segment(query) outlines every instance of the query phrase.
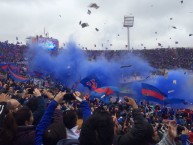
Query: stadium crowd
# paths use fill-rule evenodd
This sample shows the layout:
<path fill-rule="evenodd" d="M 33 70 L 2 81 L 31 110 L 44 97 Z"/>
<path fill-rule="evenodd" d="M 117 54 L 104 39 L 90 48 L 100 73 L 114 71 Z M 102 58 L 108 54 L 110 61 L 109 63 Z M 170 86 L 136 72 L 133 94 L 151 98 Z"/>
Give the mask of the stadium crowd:
<path fill-rule="evenodd" d="M 193 49 L 177 48 L 176 49 L 172 48 L 160 48 L 156 49 L 148 49 L 136 50 L 132 50 L 132 53 L 143 58 L 148 61 L 151 65 L 152 67 L 160 69 L 174 69 L 179 68 L 192 69 L 193 57 Z M 91 59 L 95 59 L 99 56 L 104 56 L 108 59 L 110 59 L 119 58 L 122 54 L 126 54 L 131 52 L 127 50 L 105 50 L 107 51 L 101 50 L 87 50 L 87 52 Z"/>
<path fill-rule="evenodd" d="M 106 104 L 97 99 L 91 101 L 84 92 L 72 92 L 67 89 L 62 89 L 56 85 L 51 88 L 42 88 L 32 83 L 18 83 L 7 77 L 3 77 L 0 82 L 0 145 L 57 145 L 123 145 L 187 145 L 193 143 L 193 112 L 187 109 L 183 110 L 177 110 L 172 108 L 168 108 L 160 105 L 150 104 L 147 102 L 136 102 L 133 98 L 126 96 L 124 97 L 124 101 L 115 101 L 111 100 L 110 103 Z M 193 52 L 191 49 L 158 49 L 154 50 L 137 50 L 132 52 L 148 59 L 152 65 L 158 68 L 169 68 L 174 66 L 184 68 L 191 69 L 191 64 Z M 1 63 L 8 63 L 13 62 L 18 65 L 25 60 L 23 54 L 27 48 L 26 46 L 21 46 L 5 43 L 0 43 L 1 59 Z M 108 58 L 116 57 L 125 52 L 126 51 L 95 51 L 87 50 L 87 53 L 95 59 L 102 53 Z M 13 55 L 9 52 L 16 52 Z"/>
<path fill-rule="evenodd" d="M 171 48 L 158 48 L 156 49 L 150 49 L 132 50 L 132 53 L 146 59 L 151 65 L 151 66 L 155 68 L 159 68 L 163 69 L 164 68 L 168 69 L 183 68 L 188 69 L 192 69 L 193 59 L 193 49 L 183 48 L 175 48 L 177 49 Z M 25 56 L 23 54 L 27 51 L 28 47 L 25 45 L 11 44 L 7 42 L 0 42 L 0 59 L 1 63 L 4 62 L 11 62 L 15 63 L 20 64 L 26 60 L 23 56 Z M 103 56 L 109 59 L 119 58 L 122 54 L 126 54 L 131 52 L 127 50 L 85 50 L 91 60 L 95 59 L 100 56 Z"/>

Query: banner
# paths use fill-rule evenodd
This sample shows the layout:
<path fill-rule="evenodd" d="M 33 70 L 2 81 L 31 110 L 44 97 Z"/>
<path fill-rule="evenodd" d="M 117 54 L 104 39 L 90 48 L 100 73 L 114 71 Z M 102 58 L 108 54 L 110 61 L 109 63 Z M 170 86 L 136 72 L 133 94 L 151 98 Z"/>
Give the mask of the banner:
<path fill-rule="evenodd" d="M 16 74 L 12 71 L 11 70 L 10 68 L 9 70 L 10 74 L 9 72 L 11 78 L 15 81 L 18 82 L 28 82 L 30 80 L 27 78 L 25 78 Z"/>

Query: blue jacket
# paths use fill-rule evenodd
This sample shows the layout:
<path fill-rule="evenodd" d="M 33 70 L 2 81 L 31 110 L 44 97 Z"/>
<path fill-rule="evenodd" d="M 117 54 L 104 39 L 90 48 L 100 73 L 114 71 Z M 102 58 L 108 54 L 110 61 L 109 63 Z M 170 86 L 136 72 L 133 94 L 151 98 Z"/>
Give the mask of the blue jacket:
<path fill-rule="evenodd" d="M 55 100 L 52 100 L 47 109 L 42 117 L 41 121 L 39 123 L 36 128 L 36 133 L 35 144 L 38 145 L 42 145 L 43 143 L 43 134 L 44 132 L 48 127 L 51 123 L 53 114 L 58 104 Z"/>
<path fill-rule="evenodd" d="M 89 105 L 88 101 L 83 101 L 80 103 L 80 107 L 82 110 L 82 116 L 84 122 L 90 115 L 91 117 L 91 109 Z"/>

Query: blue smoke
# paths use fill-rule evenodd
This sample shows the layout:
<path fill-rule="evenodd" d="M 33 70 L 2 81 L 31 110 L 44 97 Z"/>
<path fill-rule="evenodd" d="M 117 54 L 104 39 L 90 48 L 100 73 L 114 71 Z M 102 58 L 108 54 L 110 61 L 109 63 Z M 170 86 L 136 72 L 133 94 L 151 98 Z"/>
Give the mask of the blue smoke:
<path fill-rule="evenodd" d="M 94 74 L 98 79 L 103 81 L 103 84 L 111 86 L 120 86 L 120 79 L 124 77 L 128 77 L 134 75 L 135 73 L 141 75 L 145 77 L 153 71 L 153 68 L 145 61 L 138 57 L 131 54 L 123 54 L 113 58 L 114 59 L 108 60 L 101 55 L 94 60 L 90 60 L 85 51 L 80 49 L 74 42 L 69 42 L 64 49 L 60 51 L 57 55 L 52 54 L 44 49 L 40 47 L 36 46 L 31 48 L 27 54 L 31 58 L 29 68 L 33 71 L 42 72 L 50 75 L 56 80 L 62 83 L 67 86 L 71 87 L 76 81 L 80 80 L 89 75 Z M 122 68 L 120 67 L 126 65 L 131 65 L 131 67 Z"/>

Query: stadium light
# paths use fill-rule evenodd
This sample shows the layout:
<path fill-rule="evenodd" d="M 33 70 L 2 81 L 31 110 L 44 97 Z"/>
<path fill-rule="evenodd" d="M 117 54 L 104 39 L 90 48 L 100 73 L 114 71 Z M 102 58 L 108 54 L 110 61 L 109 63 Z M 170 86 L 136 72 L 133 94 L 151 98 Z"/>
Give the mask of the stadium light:
<path fill-rule="evenodd" d="M 130 35 L 129 32 L 130 34 L 129 29 L 131 27 L 133 27 L 134 21 L 134 16 L 124 16 L 124 25 L 122 26 L 127 27 L 128 33 L 128 48 L 130 51 Z"/>

